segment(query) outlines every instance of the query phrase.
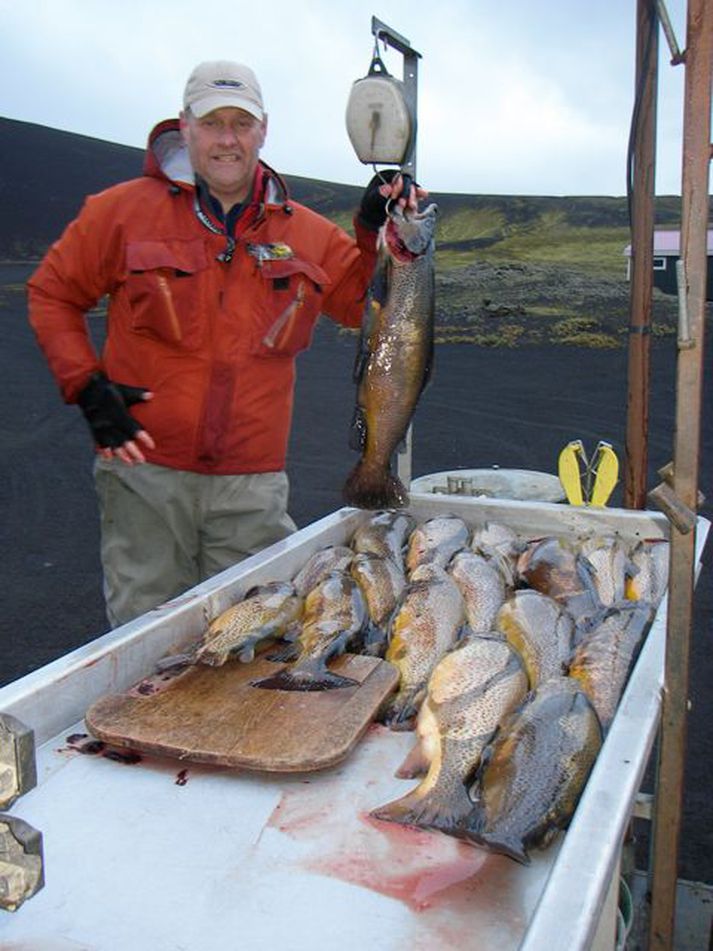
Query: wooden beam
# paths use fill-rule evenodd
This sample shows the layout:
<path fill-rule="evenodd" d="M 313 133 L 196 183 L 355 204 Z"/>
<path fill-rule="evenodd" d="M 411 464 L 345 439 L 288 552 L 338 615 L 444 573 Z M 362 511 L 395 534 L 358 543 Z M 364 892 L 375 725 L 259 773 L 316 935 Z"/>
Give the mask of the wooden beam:
<path fill-rule="evenodd" d="M 685 53 L 685 89 L 683 147 L 681 257 L 684 275 L 681 319 L 677 365 L 673 489 L 677 501 L 692 511 L 697 510 L 707 264 L 707 234 L 709 210 L 709 179 L 711 152 L 711 99 L 713 79 L 713 0 L 689 0 L 687 14 L 687 41 Z M 680 830 L 683 796 L 688 704 L 689 661 L 695 575 L 695 531 L 683 532 L 672 522 L 665 674 L 652 857 L 652 898 L 649 948 L 653 951 L 673 948 Z"/>

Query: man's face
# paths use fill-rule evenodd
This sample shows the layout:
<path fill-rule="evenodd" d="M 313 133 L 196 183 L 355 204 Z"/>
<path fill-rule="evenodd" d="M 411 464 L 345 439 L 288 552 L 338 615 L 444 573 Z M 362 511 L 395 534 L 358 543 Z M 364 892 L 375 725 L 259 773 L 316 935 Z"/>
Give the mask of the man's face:
<path fill-rule="evenodd" d="M 235 203 L 244 201 L 251 189 L 260 149 L 264 143 L 267 125 L 267 117 L 260 121 L 242 109 L 231 107 L 221 107 L 199 119 L 188 112 L 181 115 L 181 130 L 188 147 L 191 163 L 194 170 L 207 184 L 210 191 L 222 204 L 226 213 Z"/>

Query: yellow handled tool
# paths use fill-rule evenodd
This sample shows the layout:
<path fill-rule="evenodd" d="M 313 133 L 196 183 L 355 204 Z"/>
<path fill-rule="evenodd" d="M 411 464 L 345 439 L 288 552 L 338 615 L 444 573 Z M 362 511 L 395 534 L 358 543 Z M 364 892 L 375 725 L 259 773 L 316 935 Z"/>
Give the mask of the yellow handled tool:
<path fill-rule="evenodd" d="M 558 463 L 558 470 L 559 478 L 565 492 L 569 504 L 580 506 L 584 504 L 585 500 L 583 489 L 583 483 L 588 467 L 588 462 L 581 440 L 572 440 L 560 453 Z"/>
<path fill-rule="evenodd" d="M 559 477 L 569 503 L 573 505 L 589 505 L 597 507 L 605 506 L 618 482 L 619 465 L 617 457 L 610 443 L 601 440 L 597 445 L 591 463 L 588 459 L 581 440 L 571 440 L 560 453 L 558 463 Z"/>

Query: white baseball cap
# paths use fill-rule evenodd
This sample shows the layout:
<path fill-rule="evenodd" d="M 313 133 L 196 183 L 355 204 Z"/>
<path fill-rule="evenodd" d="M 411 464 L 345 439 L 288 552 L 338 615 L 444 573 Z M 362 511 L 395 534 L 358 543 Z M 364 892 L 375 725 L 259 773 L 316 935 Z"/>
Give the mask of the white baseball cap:
<path fill-rule="evenodd" d="M 243 109 L 262 122 L 264 115 L 262 95 L 257 78 L 251 69 L 244 65 L 229 61 L 207 61 L 196 66 L 189 77 L 184 92 L 184 109 L 189 109 L 194 116 L 201 118 L 213 110 L 223 107 L 233 107 Z"/>

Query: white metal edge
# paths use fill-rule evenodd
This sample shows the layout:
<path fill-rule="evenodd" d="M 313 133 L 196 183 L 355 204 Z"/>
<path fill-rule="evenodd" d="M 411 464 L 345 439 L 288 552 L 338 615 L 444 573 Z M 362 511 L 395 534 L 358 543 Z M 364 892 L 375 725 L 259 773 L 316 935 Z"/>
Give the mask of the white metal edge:
<path fill-rule="evenodd" d="M 538 951 L 546 945 L 550 951 L 572 951 L 589 948 L 594 937 L 609 883 L 616 867 L 627 823 L 633 812 L 634 802 L 644 774 L 659 724 L 664 677 L 667 601 L 666 596 L 661 603 L 579 805 L 534 913 L 530 927 L 521 946 L 521 951 Z M 710 525 L 707 519 L 698 517 L 696 542 L 697 576 Z M 599 844 L 597 862 L 591 863 L 594 841 Z"/>

